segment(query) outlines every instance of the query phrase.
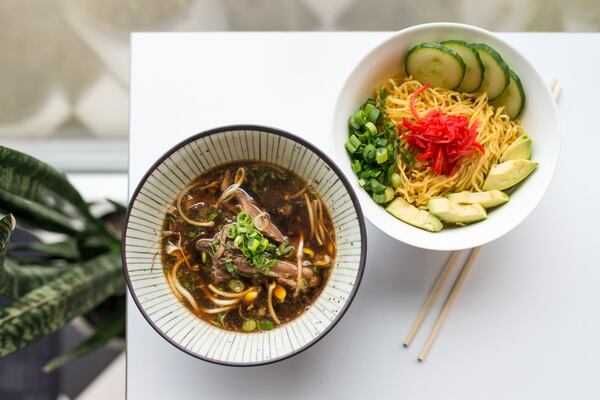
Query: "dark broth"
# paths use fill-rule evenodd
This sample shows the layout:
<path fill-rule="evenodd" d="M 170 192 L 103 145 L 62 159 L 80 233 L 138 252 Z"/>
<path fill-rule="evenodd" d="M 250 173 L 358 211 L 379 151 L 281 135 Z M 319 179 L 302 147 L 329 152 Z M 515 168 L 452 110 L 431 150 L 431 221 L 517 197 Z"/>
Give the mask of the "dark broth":
<path fill-rule="evenodd" d="M 336 256 L 335 238 L 332 220 L 317 193 L 301 178 L 292 172 L 270 163 L 260 162 L 242 162 L 223 165 L 210 170 L 193 181 L 170 207 L 163 225 L 161 244 L 161 255 L 164 272 L 171 288 L 181 302 L 200 318 L 223 329 L 250 332 L 269 329 L 292 320 L 302 314 L 317 297 L 325 285 Z M 212 226 L 196 226 L 188 221 L 212 223 Z M 303 250 L 298 261 L 298 249 L 301 236 L 303 240 Z M 225 201 L 218 200 L 226 193 L 232 195 Z M 269 306 L 269 286 L 272 290 L 271 300 L 272 310 Z M 297 275 L 299 262 L 302 266 L 300 280 Z M 237 190 L 234 183 L 240 183 Z"/>

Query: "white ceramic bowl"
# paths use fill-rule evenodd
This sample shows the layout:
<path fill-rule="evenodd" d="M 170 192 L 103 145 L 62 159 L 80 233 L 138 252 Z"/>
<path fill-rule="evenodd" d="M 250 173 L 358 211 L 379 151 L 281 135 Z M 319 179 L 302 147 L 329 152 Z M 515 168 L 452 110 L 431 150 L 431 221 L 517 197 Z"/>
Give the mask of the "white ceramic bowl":
<path fill-rule="evenodd" d="M 473 26 L 451 23 L 431 23 L 412 27 L 398 32 L 365 55 L 348 77 L 337 100 L 334 116 L 332 153 L 337 164 L 348 178 L 355 190 L 367 219 L 382 231 L 395 239 L 417 247 L 436 250 L 454 250 L 475 247 L 497 239 L 510 231 L 523 221 L 535 208 L 544 195 L 550 184 L 558 161 L 559 147 L 559 127 L 556 107 L 546 83 L 524 55 L 491 32 Z M 375 88 L 384 81 L 404 70 L 404 55 L 413 45 L 426 41 L 439 41 L 456 39 L 472 42 L 486 43 L 498 51 L 510 67 L 521 78 L 526 94 L 526 104 L 520 120 L 533 142 L 532 159 L 540 164 L 537 170 L 511 194 L 511 200 L 489 213 L 487 220 L 460 228 L 446 229 L 436 233 L 427 232 L 396 219 L 375 203 L 365 191 L 358 186 L 357 179 L 350 166 L 350 159 L 343 145 L 348 137 L 348 119 L 366 99 L 373 96 Z"/>
<path fill-rule="evenodd" d="M 364 219 L 356 196 L 347 180 L 329 158 L 311 144 L 291 134 L 276 129 L 256 126 L 230 126 L 212 130 L 193 136 L 169 150 L 152 166 L 139 184 L 131 199 L 123 232 L 123 263 L 126 280 L 135 303 L 150 325 L 166 340 L 184 352 L 208 361 L 226 365 L 245 366 L 271 363 L 291 356 L 309 347 L 321 338 L 339 321 L 354 297 L 362 276 L 366 257 L 366 237 Z M 230 161 L 259 160 L 271 162 L 289 169 L 313 184 L 331 214 L 336 234 L 337 256 L 326 286 L 312 305 L 298 318 L 272 330 L 255 333 L 234 332 L 220 329 L 201 320 L 179 302 L 166 282 L 160 258 L 155 256 L 159 250 L 159 237 L 167 207 L 190 181 L 208 169 Z"/>

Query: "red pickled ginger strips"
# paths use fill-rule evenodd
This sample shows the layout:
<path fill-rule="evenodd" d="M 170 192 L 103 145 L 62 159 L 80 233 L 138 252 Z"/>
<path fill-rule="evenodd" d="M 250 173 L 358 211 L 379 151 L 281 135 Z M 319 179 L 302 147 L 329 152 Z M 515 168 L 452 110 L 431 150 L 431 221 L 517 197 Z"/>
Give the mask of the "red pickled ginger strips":
<path fill-rule="evenodd" d="M 478 121 L 469 126 L 469 118 L 462 116 L 445 115 L 440 109 L 435 109 L 428 112 L 422 117 L 418 115 L 414 103 L 417 96 L 429 87 L 429 84 L 425 84 L 412 95 L 410 107 L 415 120 L 403 119 L 402 123 L 398 123 L 399 128 L 404 126 L 407 130 L 402 136 L 417 154 L 415 159 L 428 163 L 433 172 L 437 175 L 453 175 L 458 169 L 458 161 L 463 157 L 471 157 L 478 151 L 484 154 L 485 150 L 476 140 L 478 132 Z"/>

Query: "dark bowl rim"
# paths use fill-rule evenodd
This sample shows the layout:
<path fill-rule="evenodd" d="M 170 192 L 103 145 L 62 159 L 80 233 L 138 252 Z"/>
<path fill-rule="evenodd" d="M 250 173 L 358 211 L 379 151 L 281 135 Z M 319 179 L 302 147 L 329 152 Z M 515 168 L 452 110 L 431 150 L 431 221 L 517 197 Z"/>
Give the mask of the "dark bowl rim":
<path fill-rule="evenodd" d="M 181 351 L 191 356 L 211 363 L 225 366 L 248 367 L 266 365 L 285 360 L 306 350 L 318 342 L 332 330 L 347 312 L 355 297 L 363 277 L 366 262 L 367 240 L 364 215 L 355 192 L 344 174 L 328 155 L 312 144 L 299 136 L 278 128 L 253 124 L 240 124 L 223 126 L 207 130 L 193 135 L 174 145 L 161 156 L 147 171 L 142 178 L 128 201 L 127 210 L 121 234 L 122 247 L 121 254 L 123 272 L 130 295 L 143 317 L 156 332 L 169 343 Z M 151 174 L 169 157 L 181 148 L 198 139 L 220 133 L 241 130 L 251 130 L 269 133 L 287 138 L 311 150 L 333 170 L 346 189 L 349 195 L 357 214 L 357 218 L 361 235 L 361 255 L 356 280 L 348 298 L 341 310 L 324 330 L 309 342 L 283 356 L 257 362 L 230 362 L 203 356 L 187 349 L 166 335 L 154 323 L 146 313 L 133 289 L 127 267 L 126 254 L 127 232 L 133 203 L 146 183 Z"/>

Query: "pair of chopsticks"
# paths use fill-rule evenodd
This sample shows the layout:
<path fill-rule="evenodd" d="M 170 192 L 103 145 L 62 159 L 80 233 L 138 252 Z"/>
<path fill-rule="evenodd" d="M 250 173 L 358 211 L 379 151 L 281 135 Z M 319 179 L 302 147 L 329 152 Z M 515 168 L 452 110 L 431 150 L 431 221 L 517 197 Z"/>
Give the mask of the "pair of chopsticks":
<path fill-rule="evenodd" d="M 429 352 L 455 301 L 461 289 L 481 250 L 481 246 L 471 249 L 469 254 L 457 278 L 448 295 L 435 323 L 418 355 L 418 361 L 424 361 Z M 435 302 L 441 290 L 444 286 L 462 253 L 462 250 L 452 252 L 452 253 L 427 298 L 415 321 L 411 327 L 403 342 L 403 347 L 408 347 L 412 342 L 428 313 Z M 551 78 L 548 85 L 555 103 L 559 99 L 562 89 L 558 86 L 556 78 Z"/>
<path fill-rule="evenodd" d="M 448 315 L 450 310 L 456 299 L 471 269 L 481 250 L 481 246 L 469 250 L 471 251 L 459 274 L 450 292 L 447 297 L 438 317 L 418 356 L 418 361 L 423 361 L 427 355 Z M 452 252 L 447 262 L 430 293 L 425 303 L 403 342 L 403 347 L 408 347 L 412 342 L 416 334 L 445 284 L 462 253 L 462 250 Z"/>

